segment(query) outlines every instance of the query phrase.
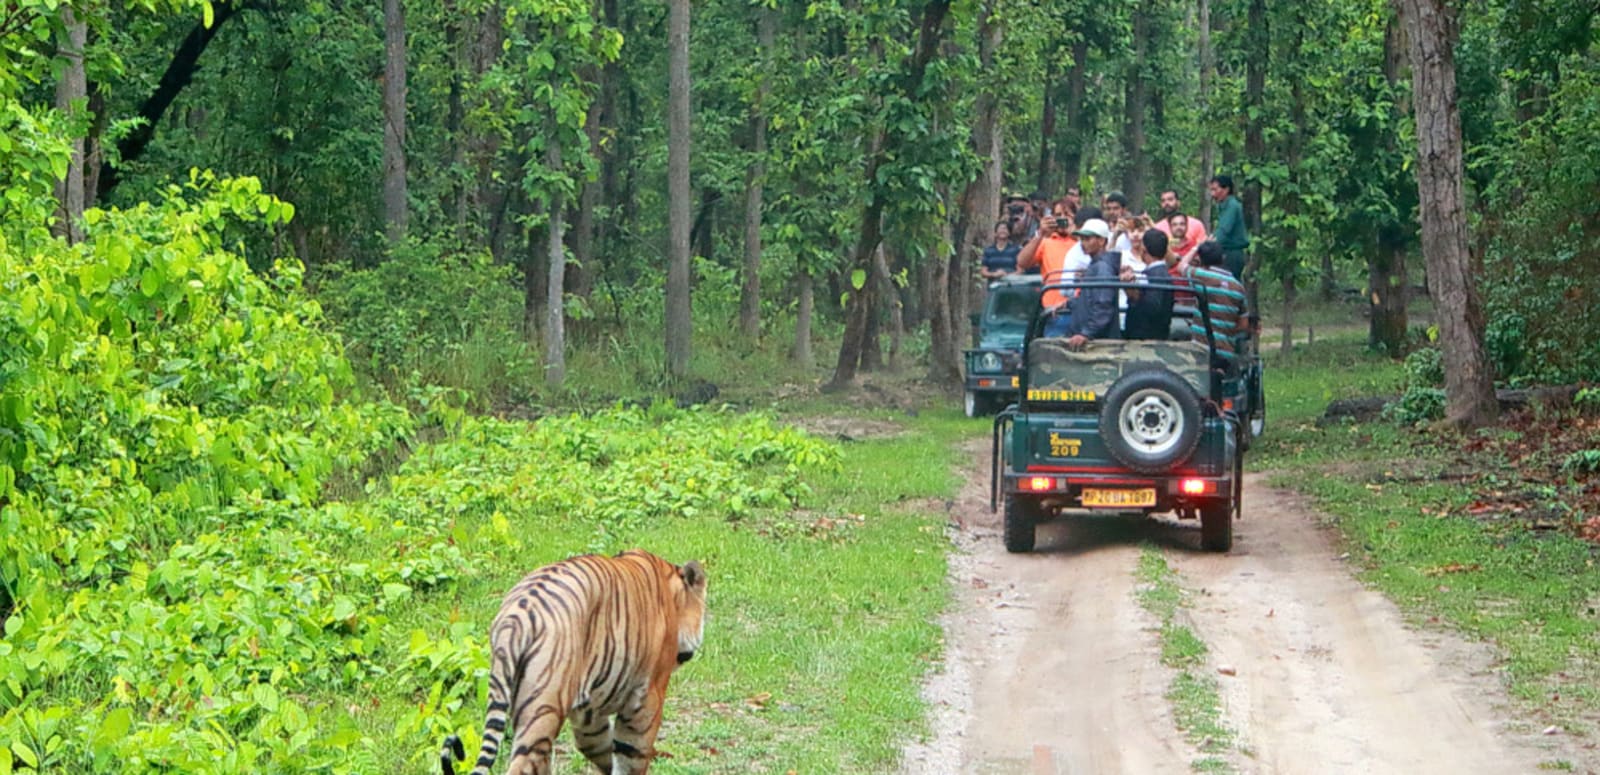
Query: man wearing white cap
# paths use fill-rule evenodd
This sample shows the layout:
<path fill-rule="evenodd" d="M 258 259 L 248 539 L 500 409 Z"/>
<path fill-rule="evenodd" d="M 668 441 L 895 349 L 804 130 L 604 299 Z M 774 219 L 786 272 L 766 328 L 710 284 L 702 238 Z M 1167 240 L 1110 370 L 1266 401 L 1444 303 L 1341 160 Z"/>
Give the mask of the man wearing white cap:
<path fill-rule="evenodd" d="M 1045 336 L 1067 337 L 1069 348 L 1079 349 L 1092 339 L 1116 338 L 1117 329 L 1117 290 L 1113 288 L 1085 288 L 1080 290 L 1067 306 L 1068 310 L 1057 310 L 1057 315 L 1046 325 Z M 1083 277 L 1085 281 L 1118 281 L 1120 272 L 1120 260 L 1117 254 L 1105 250 L 1110 237 L 1110 228 L 1103 219 L 1088 219 L 1075 233 L 1085 253 L 1091 258 Z"/>

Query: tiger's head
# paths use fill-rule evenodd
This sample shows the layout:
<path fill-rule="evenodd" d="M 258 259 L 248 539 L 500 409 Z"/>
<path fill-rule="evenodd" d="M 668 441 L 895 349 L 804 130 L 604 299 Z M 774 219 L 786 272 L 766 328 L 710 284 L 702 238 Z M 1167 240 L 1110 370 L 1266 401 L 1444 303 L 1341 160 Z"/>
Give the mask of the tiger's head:
<path fill-rule="evenodd" d="M 677 663 L 681 665 L 693 657 L 702 643 L 707 589 L 707 576 L 702 566 L 696 560 L 677 567 L 672 590 L 677 609 Z"/>

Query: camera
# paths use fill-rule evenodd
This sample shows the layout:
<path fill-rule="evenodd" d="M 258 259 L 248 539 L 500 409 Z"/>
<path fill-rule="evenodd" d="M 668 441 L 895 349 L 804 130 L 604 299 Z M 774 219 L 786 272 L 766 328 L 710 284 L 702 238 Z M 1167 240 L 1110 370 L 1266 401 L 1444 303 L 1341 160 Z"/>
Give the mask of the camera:
<path fill-rule="evenodd" d="M 1027 205 L 1020 203 L 1013 203 L 1007 206 L 1007 212 L 1014 217 L 1022 214 L 1027 210 Z"/>

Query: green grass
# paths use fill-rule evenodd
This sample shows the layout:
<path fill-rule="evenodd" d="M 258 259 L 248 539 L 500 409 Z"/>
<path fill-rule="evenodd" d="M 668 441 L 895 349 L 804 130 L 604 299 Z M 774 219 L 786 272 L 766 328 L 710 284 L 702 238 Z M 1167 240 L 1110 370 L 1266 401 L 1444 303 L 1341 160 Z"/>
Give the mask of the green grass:
<path fill-rule="evenodd" d="M 1466 439 L 1429 438 L 1430 431 L 1406 429 L 1384 421 L 1316 426 L 1312 422 L 1330 398 L 1398 393 L 1401 376 L 1399 366 L 1350 343 L 1304 348 L 1271 363 L 1267 385 L 1273 422 L 1251 467 L 1277 469 L 1273 485 L 1294 488 L 1313 496 L 1318 507 L 1335 517 L 1337 526 L 1362 569 L 1362 577 L 1396 601 L 1417 620 L 1432 620 L 1493 643 L 1503 659 L 1513 694 L 1546 723 L 1558 723 L 1573 731 L 1586 731 L 1600 712 L 1600 572 L 1596 547 L 1556 531 L 1533 530 L 1525 521 L 1472 515 L 1473 488 L 1438 476 L 1448 468 L 1464 465 L 1455 450 Z M 1487 429 L 1483 434 L 1515 434 L 1511 429 Z M 1514 466 L 1518 461 L 1489 461 Z"/>
<path fill-rule="evenodd" d="M 814 493 L 797 510 L 758 512 L 742 519 L 680 518 L 611 535 L 597 548 L 593 525 L 565 522 L 523 524 L 521 514 L 505 513 L 515 545 L 474 544 L 465 547 L 484 567 L 445 594 L 430 595 L 386 625 L 384 640 L 405 640 L 413 629 L 447 640 L 454 622 L 481 642 L 505 589 L 533 567 L 582 551 L 642 546 L 675 561 L 700 558 L 710 573 L 708 620 L 703 652 L 674 675 L 658 747 L 673 756 L 656 761 L 652 771 L 664 773 L 877 772 L 894 767 L 902 743 L 925 725 L 920 680 L 939 655 L 942 640 L 936 617 L 948 601 L 942 514 L 924 513 L 914 504 L 954 494 L 953 443 L 970 430 L 969 422 L 950 411 L 907 420 L 906 432 L 891 437 L 842 444 L 842 471 L 811 478 Z M 427 695 L 398 695 L 376 682 L 361 696 L 324 696 L 319 729 L 340 729 L 353 716 L 355 734 L 372 740 L 393 739 Z M 437 750 L 396 750 L 359 771 L 394 772 L 430 770 Z M 450 716 L 471 744 L 482 727 L 482 697 L 471 697 Z M 494 532 L 488 518 L 458 527 L 467 538 Z M 558 771 L 583 771 L 572 756 Z M 570 751 L 570 732 L 563 732 L 561 747 Z"/>
<path fill-rule="evenodd" d="M 1226 756 L 1236 745 L 1235 733 L 1223 722 L 1220 696 L 1216 680 L 1206 672 L 1205 659 L 1209 649 L 1192 629 L 1178 621 L 1178 614 L 1184 603 L 1184 595 L 1179 578 L 1156 549 L 1145 547 L 1141 552 L 1136 575 L 1140 585 L 1137 595 L 1139 603 L 1158 620 L 1162 663 L 1178 671 L 1165 696 L 1171 706 L 1177 727 L 1202 754 L 1190 764 L 1196 772 L 1231 773 L 1237 771 Z"/>

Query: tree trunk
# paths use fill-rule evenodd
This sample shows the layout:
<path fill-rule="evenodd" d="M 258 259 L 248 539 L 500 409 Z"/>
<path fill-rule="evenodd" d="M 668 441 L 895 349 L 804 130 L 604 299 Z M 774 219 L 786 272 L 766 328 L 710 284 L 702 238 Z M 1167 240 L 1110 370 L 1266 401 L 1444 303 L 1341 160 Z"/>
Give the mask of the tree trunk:
<path fill-rule="evenodd" d="M 965 187 L 960 200 L 961 208 L 956 229 L 949 242 L 955 249 L 944 278 L 946 316 L 949 336 L 940 336 L 939 345 L 930 350 L 929 379 L 937 384 L 960 384 L 962 368 L 962 347 L 969 324 L 966 315 L 970 304 L 975 297 L 973 267 L 977 264 L 994 215 L 999 209 L 1003 176 L 1003 131 L 1001 127 L 1001 105 L 993 93 L 987 90 L 979 93 L 971 133 L 973 151 L 985 164 L 980 174 Z M 994 0 L 989 0 L 981 11 L 979 31 L 979 60 L 982 70 L 990 69 L 1003 39 L 1003 25 L 998 21 Z"/>
<path fill-rule="evenodd" d="M 387 238 L 393 243 L 405 238 L 408 223 L 407 162 L 404 146 L 406 139 L 406 33 L 404 13 L 401 0 L 384 0 L 385 64 L 383 82 L 384 142 L 383 155 L 383 197 Z"/>
<path fill-rule="evenodd" d="M 1398 359 L 1405 355 L 1408 325 L 1407 310 L 1410 292 L 1408 273 L 1405 264 L 1408 231 L 1397 223 L 1378 228 L 1373 252 L 1369 259 L 1369 296 L 1371 307 L 1369 334 L 1369 348 L 1386 352 L 1390 357 Z M 1385 30 L 1384 49 L 1384 70 L 1387 81 L 1395 93 L 1399 93 L 1405 56 L 1403 35 L 1397 19 L 1391 18 Z M 1398 144 L 1398 132 L 1385 131 L 1385 145 L 1393 152 Z M 1404 105 L 1397 100 L 1392 107 L 1397 127 L 1405 116 Z"/>
<path fill-rule="evenodd" d="M 1053 191 L 1052 184 L 1054 180 L 1052 145 L 1056 130 L 1056 96 L 1055 69 L 1053 65 L 1046 68 L 1045 87 L 1040 125 L 1040 142 L 1036 183 L 1036 190 L 1048 192 Z M 988 95 L 988 91 L 980 92 L 980 98 Z"/>
<path fill-rule="evenodd" d="M 1145 117 L 1148 109 L 1147 88 L 1144 76 L 1144 60 L 1148 47 L 1148 4 L 1141 3 L 1134 7 L 1132 17 L 1133 55 L 1124 72 L 1124 160 L 1123 191 L 1129 200 L 1131 213 L 1144 210 L 1146 184 L 1150 177 L 1145 131 Z"/>
<path fill-rule="evenodd" d="M 759 340 L 761 331 L 760 309 L 761 293 L 760 277 L 762 253 L 761 232 L 767 149 L 767 103 L 770 97 L 771 81 L 767 75 L 775 36 L 776 12 L 764 6 L 755 8 L 759 55 L 764 67 L 757 89 L 756 104 L 752 106 L 749 120 L 751 163 L 747 173 L 744 227 L 744 256 L 739 319 L 740 331 L 751 341 Z"/>
<path fill-rule="evenodd" d="M 66 39 L 58 54 L 67 61 L 56 89 L 56 109 L 64 115 L 71 115 L 87 106 L 79 104 L 87 99 L 87 85 L 83 58 L 87 39 L 87 24 L 77 20 L 71 8 L 64 5 L 59 10 L 61 21 L 66 30 Z M 74 133 L 67 175 L 57 184 L 58 219 L 52 231 L 74 244 L 82 240 L 81 220 L 85 206 L 85 140 Z"/>
<path fill-rule="evenodd" d="M 1209 0 L 1198 0 L 1198 43 L 1200 68 L 1197 104 L 1198 116 L 1211 117 L 1211 91 L 1215 73 L 1215 63 L 1211 43 L 1211 17 Z M 1209 180 L 1215 173 L 1215 160 L 1216 142 L 1212 132 L 1201 132 L 1200 179 L 1197 192 L 1199 204 L 1199 217 L 1204 224 L 1210 224 L 1212 200 L 1206 192 Z"/>
<path fill-rule="evenodd" d="M 812 319 L 814 308 L 814 283 L 812 275 L 808 270 L 801 268 L 797 275 L 798 295 L 798 308 L 796 318 L 795 340 L 791 352 L 791 359 L 801 367 L 809 369 L 814 363 L 811 346 Z"/>
<path fill-rule="evenodd" d="M 851 270 L 867 272 L 881 238 L 882 219 L 887 193 L 877 182 L 877 174 L 887 154 L 898 152 L 903 137 L 892 126 L 876 133 L 863 177 L 870 191 L 860 220 L 861 232 L 852 255 Z M 926 68 L 937 53 L 942 42 L 943 28 L 952 0 L 930 0 L 923 6 L 916 48 L 902 74 L 890 87 L 902 98 L 910 99 L 920 90 Z M 864 287 L 850 297 L 844 333 L 834 374 L 824 390 L 840 390 L 854 381 L 865 339 L 867 319 L 873 309 L 872 283 L 866 283 Z"/>
<path fill-rule="evenodd" d="M 1395 358 L 1404 356 L 1408 328 L 1407 307 L 1409 299 L 1409 282 L 1405 265 L 1405 239 L 1398 229 L 1380 229 L 1369 265 L 1369 275 L 1371 311 L 1369 334 L 1369 346 L 1375 350 L 1381 350 Z"/>
<path fill-rule="evenodd" d="M 1296 295 L 1296 286 L 1294 274 L 1282 276 L 1280 281 L 1283 293 L 1283 308 L 1281 330 L 1281 352 L 1286 353 L 1291 351 L 1293 347 L 1293 335 L 1294 307 Z"/>
<path fill-rule="evenodd" d="M 475 183 L 468 195 L 470 213 L 476 213 L 479 224 L 475 233 L 497 261 L 506 260 L 504 246 L 506 234 L 515 228 L 506 222 L 507 192 L 504 184 L 496 180 L 495 165 L 501 147 L 498 133 L 473 131 L 469 128 L 463 143 L 476 175 Z M 468 71 L 474 83 L 482 79 L 494 66 L 502 47 L 503 31 L 503 10 L 492 2 L 477 18 L 468 43 Z"/>
<path fill-rule="evenodd" d="M 690 290 L 690 195 L 690 101 L 689 58 L 690 0 L 670 0 L 668 18 L 669 80 L 668 139 L 668 213 L 669 219 L 668 273 L 666 285 L 665 340 L 668 372 L 673 378 L 683 378 L 689 373 L 692 339 L 692 316 Z"/>
<path fill-rule="evenodd" d="M 1475 428 L 1494 421 L 1499 412 L 1484 344 L 1485 318 L 1471 272 L 1465 211 L 1464 168 L 1454 53 L 1459 28 L 1456 7 L 1445 0 L 1394 0 L 1406 31 L 1413 86 L 1413 100 L 1418 146 L 1417 178 L 1419 190 L 1423 254 L 1440 330 L 1446 378 L 1446 421 L 1459 428 Z"/>
<path fill-rule="evenodd" d="M 1319 290 L 1322 301 L 1331 302 L 1337 294 L 1337 280 L 1334 263 L 1334 257 L 1331 251 L 1324 250 L 1321 255 L 1320 286 Z"/>
<path fill-rule="evenodd" d="M 550 200 L 547 240 L 548 263 L 546 287 L 545 322 L 543 328 L 546 385 L 551 388 L 561 388 L 565 377 L 565 315 L 564 302 L 566 261 L 564 238 L 564 205 L 559 194 Z M 546 164 L 552 174 L 560 174 L 563 169 L 560 141 L 556 133 L 560 130 L 553 127 L 546 153 Z"/>
<path fill-rule="evenodd" d="M 880 241 L 870 264 L 867 283 L 871 290 L 872 308 L 868 310 L 860 364 L 861 371 L 866 372 L 882 371 L 884 364 L 884 357 L 881 338 L 881 331 L 884 309 L 891 301 L 884 293 L 888 278 L 880 274 L 886 265 L 881 262 L 882 245 Z"/>
<path fill-rule="evenodd" d="M 1087 38 L 1079 35 L 1072 45 L 1072 61 L 1067 80 L 1068 91 L 1066 108 L 1069 139 L 1064 143 L 1063 168 L 1065 187 L 1081 185 L 1084 174 L 1084 150 L 1089 124 L 1086 108 L 1086 77 L 1088 53 Z"/>
<path fill-rule="evenodd" d="M 1251 165 L 1263 165 L 1268 162 L 1264 131 L 1267 116 L 1265 106 L 1265 89 L 1266 69 L 1270 53 L 1269 29 L 1264 0 L 1250 0 L 1247 17 L 1246 116 L 1244 151 L 1245 158 Z M 1245 223 L 1249 233 L 1257 235 L 1261 233 L 1262 186 L 1258 178 L 1243 180 L 1235 175 L 1235 185 L 1243 185 L 1242 200 Z M 1246 286 L 1248 309 L 1259 310 L 1260 252 L 1251 250 L 1243 277 L 1239 278 Z"/>
<path fill-rule="evenodd" d="M 568 236 L 568 246 L 572 255 L 572 265 L 568 274 L 567 290 L 575 296 L 588 300 L 592 295 L 595 273 L 595 221 L 594 212 L 600 201 L 601 191 L 600 181 L 585 176 L 580 190 L 577 209 L 572 218 L 572 228 Z M 591 157 L 597 159 L 603 155 L 599 106 L 591 106 L 586 115 L 584 129 L 585 144 Z M 592 82 L 602 77 L 598 68 L 589 68 L 588 77 Z"/>
<path fill-rule="evenodd" d="M 890 344 L 886 365 L 889 371 L 898 371 L 900 367 L 899 358 L 905 327 L 901 295 L 894 281 L 891 269 L 884 246 L 881 243 L 874 259 L 875 274 L 880 282 L 879 293 L 884 306 L 884 312 L 889 326 Z"/>

